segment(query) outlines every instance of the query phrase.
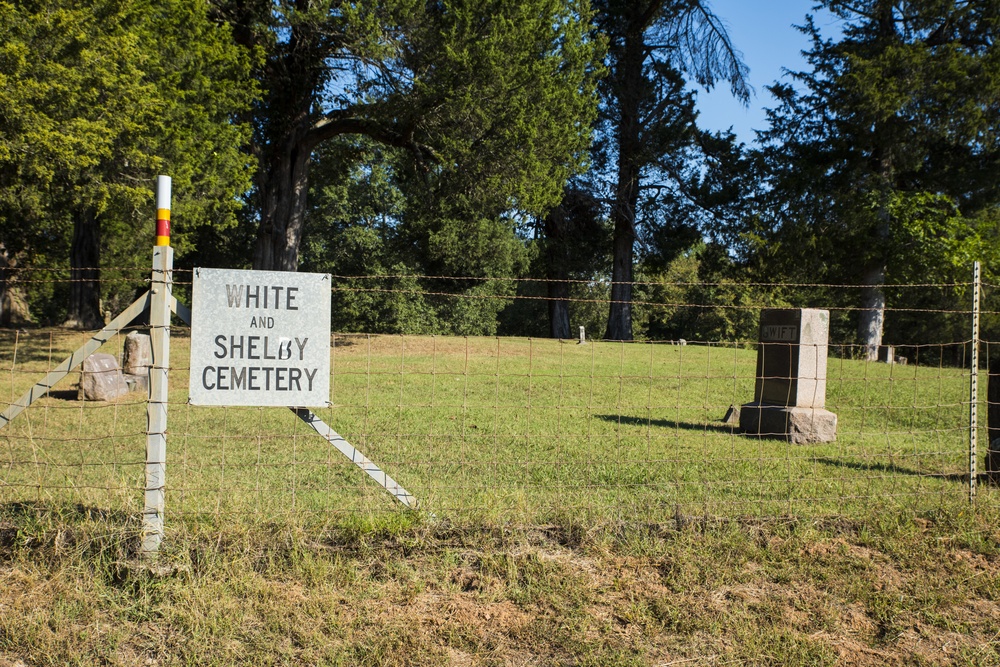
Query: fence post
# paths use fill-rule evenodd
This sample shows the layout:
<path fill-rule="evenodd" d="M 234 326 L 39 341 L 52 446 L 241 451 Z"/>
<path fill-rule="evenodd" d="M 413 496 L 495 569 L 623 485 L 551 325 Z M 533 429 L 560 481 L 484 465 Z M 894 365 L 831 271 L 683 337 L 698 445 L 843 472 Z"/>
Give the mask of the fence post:
<path fill-rule="evenodd" d="M 975 261 L 973 269 L 972 335 L 971 348 L 970 398 L 969 467 L 969 500 L 971 504 L 976 499 L 977 473 L 978 389 L 980 301 L 980 261 Z"/>
<path fill-rule="evenodd" d="M 150 296 L 150 327 L 152 355 L 152 364 L 149 371 L 149 395 L 147 405 L 147 427 L 145 485 L 141 553 L 147 557 L 158 553 L 164 530 L 164 497 L 168 392 L 170 307 L 172 295 L 172 272 L 173 252 L 170 243 L 171 177 L 157 176 L 157 201 L 156 244 L 153 251 L 152 282 Z"/>

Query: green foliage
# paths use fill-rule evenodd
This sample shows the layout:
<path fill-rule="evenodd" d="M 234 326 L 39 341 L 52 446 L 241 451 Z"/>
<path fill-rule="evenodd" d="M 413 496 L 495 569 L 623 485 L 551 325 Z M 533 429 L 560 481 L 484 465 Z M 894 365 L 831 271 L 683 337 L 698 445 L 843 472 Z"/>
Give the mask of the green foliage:
<path fill-rule="evenodd" d="M 565 181 L 585 166 L 591 126 L 597 111 L 596 86 L 603 43 L 592 38 L 587 4 L 573 0 L 490 0 L 452 0 L 415 13 L 419 22 L 410 39 L 414 77 L 413 96 L 420 117 L 414 120 L 422 140 L 433 147 L 437 158 L 429 168 L 429 177 L 446 178 L 450 183 L 435 184 L 439 194 L 448 194 L 448 207 L 466 214 L 473 210 L 494 215 L 511 209 L 540 215 L 560 201 Z"/>
<path fill-rule="evenodd" d="M 1000 155 L 1000 111 L 994 102 L 1000 92 L 1000 50 L 995 45 L 999 4 L 993 1 L 970 3 L 947 0 L 867 0 L 862 3 L 823 2 L 842 22 L 842 35 L 835 40 L 825 38 L 810 16 L 802 29 L 813 41 L 806 55 L 812 70 L 791 74 L 796 83 L 777 84 L 770 89 L 780 105 L 769 113 L 771 126 L 764 134 L 764 156 L 770 187 L 764 220 L 768 271 L 774 280 L 838 283 L 966 282 L 972 260 L 993 258 L 991 211 L 1000 201 L 1000 189 L 994 176 Z M 911 291 L 889 307 L 915 307 L 925 296 Z M 886 337 L 896 336 L 903 321 L 888 318 Z M 943 336 L 948 324 L 937 318 L 942 328 L 931 337 Z M 816 261 L 801 262 L 805 255 Z"/>
<path fill-rule="evenodd" d="M 303 243 L 302 270 L 333 273 L 333 330 L 344 332 L 359 331 L 371 333 L 437 333 L 438 327 L 436 317 L 420 292 L 420 287 L 407 264 L 402 242 L 398 239 L 399 217 L 405 209 L 404 197 L 393 177 L 393 165 L 388 162 L 392 152 L 374 142 L 361 138 L 354 140 L 345 137 L 327 143 L 318 150 L 310 201 L 309 225 Z"/>
<path fill-rule="evenodd" d="M 506 306 L 513 282 L 489 280 L 493 276 L 518 275 L 525 265 L 526 249 L 514 232 L 514 220 L 509 217 L 456 219 L 448 216 L 449 206 L 446 200 L 438 205 L 439 215 L 431 215 L 420 206 L 439 203 L 418 189 L 415 182 L 397 176 L 407 168 L 408 154 L 363 137 L 341 137 L 326 143 L 318 152 L 302 262 L 303 270 L 331 272 L 334 276 L 334 329 L 345 332 L 491 334 L 496 332 L 498 312 Z"/>
<path fill-rule="evenodd" d="M 781 106 L 770 113 L 771 128 L 765 135 L 775 188 L 774 202 L 787 201 L 779 222 L 793 235 L 799 226 L 812 227 L 821 251 L 834 258 L 830 269 L 843 275 L 871 257 L 884 255 L 892 265 L 890 274 L 909 279 L 903 268 L 928 259 L 932 264 L 966 265 L 977 244 L 972 218 L 998 201 L 1000 190 L 984 170 L 991 170 L 1000 149 L 996 118 L 990 104 L 1000 83 L 1000 54 L 988 37 L 998 27 L 989 17 L 997 12 L 993 2 L 976 4 L 917 0 L 897 4 L 871 0 L 861 9 L 834 2 L 824 3 L 846 22 L 840 42 L 824 40 L 811 18 L 803 29 L 814 41 L 807 57 L 814 70 L 793 75 L 805 88 L 800 92 L 786 84 L 771 87 Z M 888 233 L 880 236 L 873 231 L 881 224 L 888 224 Z"/>
<path fill-rule="evenodd" d="M 584 169 L 596 107 L 595 89 L 603 43 L 592 36 L 586 3 L 558 0 L 422 3 L 402 0 L 357 4 L 337 2 L 300 3 L 222 3 L 221 11 L 242 41 L 261 50 L 265 56 L 255 74 L 266 94 L 254 111 L 254 149 L 261 166 L 243 223 L 256 232 L 255 268 L 328 271 L 335 275 L 335 327 L 346 331 L 492 333 L 514 287 L 491 278 L 518 276 L 527 267 L 528 253 L 518 233 L 526 222 L 556 204 L 567 178 Z"/>
<path fill-rule="evenodd" d="M 232 120 L 253 98 L 255 87 L 247 78 L 250 57 L 234 45 L 228 27 L 210 19 L 208 5 L 201 0 L 63 2 L 59 0 L 0 3 L 0 29 L 6 37 L 0 48 L 0 234 L 10 250 L 35 265 L 66 266 L 74 215 L 87 210 L 100 221 L 102 264 L 113 267 L 144 267 L 153 238 L 152 182 L 157 173 L 171 174 L 174 183 L 173 244 L 180 255 L 191 252 L 195 230 L 201 225 L 233 225 L 239 195 L 249 184 L 249 163 L 240 148 L 248 137 L 248 127 Z M 116 294 L 104 293 L 114 306 Z"/>
<path fill-rule="evenodd" d="M 227 3 L 223 12 L 234 25 L 247 24 L 246 39 L 266 54 L 256 75 L 267 95 L 254 111 L 255 148 L 261 167 L 246 223 L 258 229 L 255 267 L 295 271 L 299 263 L 299 239 L 312 234 L 306 194 L 313 169 L 306 155 L 323 160 L 348 160 L 349 154 L 326 146 L 365 139 L 382 147 L 389 181 L 405 195 L 406 205 L 397 218 L 403 233 L 421 246 L 425 271 L 437 275 L 510 275 L 523 260 L 513 234 L 519 217 L 542 213 L 557 202 L 566 179 L 584 168 L 596 106 L 595 89 L 602 43 L 592 38 L 586 3 L 560 0 L 523 0 L 519 2 L 453 0 L 437 3 L 388 0 L 358 5 L 340 2 L 311 3 L 304 12 L 298 3 L 259 4 Z M 357 168 L 373 167 L 362 152 L 352 154 Z M 315 174 L 320 189 L 327 184 L 321 170 Z"/>
<path fill-rule="evenodd" d="M 637 289 L 636 325 L 643 337 L 652 340 L 687 340 L 711 342 L 757 341 L 759 309 L 765 307 L 791 307 L 781 290 L 747 283 L 744 276 L 739 276 L 727 259 L 724 247 L 701 243 L 670 262 L 665 269 L 642 274 L 645 284 Z"/>

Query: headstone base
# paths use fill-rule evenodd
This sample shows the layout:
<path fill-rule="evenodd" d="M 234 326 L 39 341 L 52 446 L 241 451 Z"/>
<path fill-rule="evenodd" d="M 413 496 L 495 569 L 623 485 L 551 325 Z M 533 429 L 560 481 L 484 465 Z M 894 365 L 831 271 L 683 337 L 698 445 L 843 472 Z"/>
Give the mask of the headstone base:
<path fill-rule="evenodd" d="M 129 392 L 139 392 L 148 393 L 149 385 L 149 378 L 148 374 L 139 374 L 123 373 L 124 380 L 129 388 Z"/>
<path fill-rule="evenodd" d="M 757 403 L 749 403 L 740 407 L 739 428 L 742 433 L 771 438 L 783 439 L 796 444 L 831 442 L 836 441 L 837 415 L 823 408 L 797 407 L 780 406 Z"/>

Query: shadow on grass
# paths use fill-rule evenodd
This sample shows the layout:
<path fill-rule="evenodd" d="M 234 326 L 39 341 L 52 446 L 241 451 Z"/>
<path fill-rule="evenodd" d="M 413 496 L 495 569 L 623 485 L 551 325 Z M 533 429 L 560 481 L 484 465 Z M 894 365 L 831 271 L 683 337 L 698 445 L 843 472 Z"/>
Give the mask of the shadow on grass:
<path fill-rule="evenodd" d="M 900 466 L 894 463 L 883 463 L 879 462 L 863 463 L 833 459 L 824 457 L 814 459 L 820 463 L 831 466 L 869 472 L 878 472 L 923 477 L 931 477 L 949 481 L 968 482 L 970 476 L 966 473 L 929 473 Z M 981 474 L 977 479 L 982 482 L 986 476 Z"/>
<path fill-rule="evenodd" d="M 647 426 L 661 428 L 679 429 L 697 431 L 711 431 L 723 433 L 734 433 L 738 432 L 737 424 L 711 424 L 688 422 L 681 422 L 672 420 L 643 418 L 618 415 L 596 415 L 594 416 L 605 421 L 635 426 Z"/>
<path fill-rule="evenodd" d="M 70 390 L 51 390 L 46 393 L 50 398 L 66 401 L 78 401 L 79 393 L 77 389 L 72 389 Z"/>

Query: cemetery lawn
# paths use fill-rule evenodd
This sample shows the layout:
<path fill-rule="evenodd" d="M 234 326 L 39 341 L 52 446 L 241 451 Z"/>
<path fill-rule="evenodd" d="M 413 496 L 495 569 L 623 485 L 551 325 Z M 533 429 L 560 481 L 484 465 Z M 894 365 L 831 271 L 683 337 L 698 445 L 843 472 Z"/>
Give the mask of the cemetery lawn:
<path fill-rule="evenodd" d="M 873 508 L 932 509 L 968 496 L 968 371 L 936 365 L 890 365 L 829 358 L 826 407 L 839 416 L 837 442 L 806 445 L 742 435 L 734 425 L 721 422 L 728 409 L 753 400 L 756 353 L 753 347 L 563 342 L 550 340 L 337 335 L 332 348 L 331 406 L 315 413 L 416 497 L 422 510 L 442 518 L 535 525 L 567 517 L 582 522 L 659 522 L 678 513 L 728 517 L 856 515 Z M 167 510 L 169 515 L 254 515 L 326 523 L 334 516 L 394 512 L 398 509 L 386 493 L 286 408 L 188 406 L 188 341 L 182 328 L 173 334 L 167 453 Z M 146 427 L 144 395 L 132 393 L 114 402 L 77 402 L 72 375 L 0 432 L 0 502 L 27 500 L 75 504 L 132 512 L 141 503 Z M 12 368 L 4 393 L 12 402 L 85 339 L 85 335 L 55 333 L 0 334 L 0 368 Z M 986 450 L 985 403 L 979 438 Z M 117 354 L 120 338 L 101 349 Z"/>
<path fill-rule="evenodd" d="M 841 420 L 835 444 L 799 445 L 742 436 L 720 421 L 728 407 L 752 400 L 756 354 L 751 347 L 592 343 L 583 346 L 551 340 L 336 336 L 332 355 L 332 406 L 315 412 L 417 497 L 419 511 L 404 509 L 285 408 L 201 408 L 187 405 L 187 340 L 180 329 L 173 337 L 167 473 L 167 536 L 157 563 L 142 563 L 134 555 L 142 500 L 145 404 L 133 394 L 113 403 L 78 403 L 70 376 L 0 433 L 0 666 L 45 664 L 642 665 L 692 664 L 1000 664 L 1000 517 L 995 489 L 981 483 L 975 506 L 968 503 L 968 371 L 935 365 L 892 366 L 830 358 L 827 405 Z M 8 394 L 13 400 L 86 338 L 74 333 L 0 333 L 0 369 L 10 369 Z"/>

